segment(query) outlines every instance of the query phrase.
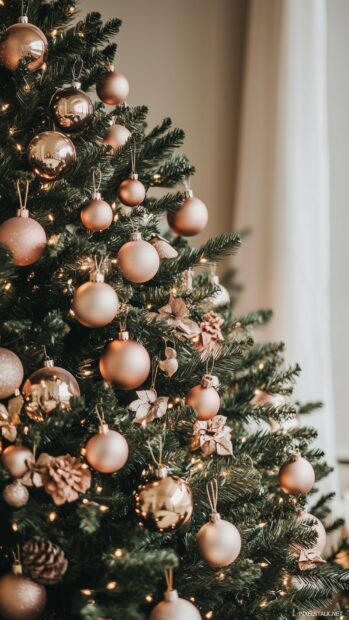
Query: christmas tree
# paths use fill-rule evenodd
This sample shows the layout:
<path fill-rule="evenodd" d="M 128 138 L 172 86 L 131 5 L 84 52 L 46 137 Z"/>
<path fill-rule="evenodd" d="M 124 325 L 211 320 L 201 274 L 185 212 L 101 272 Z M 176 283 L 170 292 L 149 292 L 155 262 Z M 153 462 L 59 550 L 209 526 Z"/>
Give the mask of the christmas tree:
<path fill-rule="evenodd" d="M 158 620 L 288 618 L 314 610 L 345 617 L 346 607 L 340 593 L 348 589 L 349 573 L 339 562 L 347 548 L 345 540 L 323 558 L 326 535 L 322 520 L 327 517 L 328 530 L 336 530 L 342 522 L 328 522 L 330 495 L 313 497 L 319 481 L 330 472 L 321 451 L 311 445 L 317 433 L 294 420 L 318 407 L 317 403 L 302 405 L 291 399 L 299 367 L 285 367 L 281 343 L 256 344 L 252 332 L 271 318 L 267 310 L 238 317 L 228 293 L 214 273 L 213 264 L 239 248 L 240 237 L 229 232 L 193 250 L 187 240 L 205 228 L 209 211 L 189 187 L 195 171 L 184 155 L 173 152 L 183 144 L 185 134 L 166 119 L 150 131 L 146 126 L 147 108 L 127 106 L 128 79 L 112 67 L 117 47 L 112 41 L 121 24 L 116 18 L 104 24 L 98 12 L 76 22 L 78 3 L 73 0 L 31 1 L 27 7 L 17 0 L 3 0 L 1 4 L 0 75 L 0 180 L 1 212 L 0 431 L 2 446 L 0 473 L 0 617 L 6 619 L 101 619 Z M 100 102 L 93 104 L 88 92 L 96 88 Z M 167 188 L 159 197 L 154 187 Z"/>

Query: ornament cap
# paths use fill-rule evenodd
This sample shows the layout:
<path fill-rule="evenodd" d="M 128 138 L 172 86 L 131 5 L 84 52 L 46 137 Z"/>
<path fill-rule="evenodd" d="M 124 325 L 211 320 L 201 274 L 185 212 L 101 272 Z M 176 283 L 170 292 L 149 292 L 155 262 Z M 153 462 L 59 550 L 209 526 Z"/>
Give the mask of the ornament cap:
<path fill-rule="evenodd" d="M 129 179 L 134 180 L 138 180 L 139 178 L 139 177 L 138 173 L 134 172 L 131 172 L 129 176 Z"/>
<path fill-rule="evenodd" d="M 115 67 L 114 64 L 110 64 L 109 66 L 108 64 L 107 71 L 108 73 L 113 72 L 115 71 Z"/>
<path fill-rule="evenodd" d="M 122 331 L 120 331 L 118 335 L 118 340 L 124 341 L 128 341 L 130 339 L 129 332 L 124 330 Z"/>
<path fill-rule="evenodd" d="M 184 192 L 184 194 L 186 199 L 194 197 L 194 193 L 192 189 L 186 189 Z"/>
<path fill-rule="evenodd" d="M 81 82 L 77 80 L 73 80 L 72 83 L 72 87 L 75 89 L 80 90 L 82 86 L 82 83 Z"/>
<path fill-rule="evenodd" d="M 23 570 L 22 566 L 20 562 L 15 562 L 12 566 L 12 573 L 15 575 L 21 575 L 23 574 Z"/>
<path fill-rule="evenodd" d="M 167 602 L 172 602 L 176 600 L 178 600 L 178 591 L 173 589 L 169 590 L 168 590 L 164 593 L 164 597 Z"/>
<path fill-rule="evenodd" d="M 140 232 L 134 232 L 133 234 L 132 232 L 130 239 L 133 241 L 140 241 L 142 240 L 142 236 Z"/>
<path fill-rule="evenodd" d="M 203 388 L 207 388 L 214 387 L 214 388 L 218 387 L 219 382 L 217 377 L 213 375 L 209 374 L 205 374 L 202 379 L 201 384 L 201 385 Z"/>
<path fill-rule="evenodd" d="M 91 272 L 90 277 L 90 282 L 100 283 L 104 283 L 105 279 L 105 277 L 103 273 L 100 273 L 102 272 L 98 270 L 96 271 Z"/>
<path fill-rule="evenodd" d="M 210 516 L 210 521 L 213 523 L 219 523 L 217 522 L 221 521 L 221 517 L 220 513 L 216 512 L 212 512 Z"/>
<path fill-rule="evenodd" d="M 103 434 L 104 435 L 108 433 L 109 431 L 109 426 L 105 423 L 104 423 L 99 426 L 99 434 Z"/>
<path fill-rule="evenodd" d="M 168 475 L 168 468 L 165 466 L 161 466 L 157 468 L 156 473 L 156 477 L 160 479 L 163 479 L 167 477 Z"/>
<path fill-rule="evenodd" d="M 50 359 L 48 359 L 44 361 L 44 367 L 47 368 L 54 367 L 54 360 Z"/>
<path fill-rule="evenodd" d="M 218 275 L 214 275 L 212 279 L 213 283 L 217 285 L 221 284 L 220 283 L 219 277 Z"/>
<path fill-rule="evenodd" d="M 96 200 L 102 200 L 102 197 L 100 192 L 98 191 L 94 191 L 93 194 L 93 199 Z"/>
<path fill-rule="evenodd" d="M 17 212 L 17 217 L 28 218 L 29 218 L 29 210 L 25 208 L 21 209 L 18 209 Z"/>
<path fill-rule="evenodd" d="M 28 24 L 29 23 L 28 16 L 24 15 L 23 15 L 18 18 L 18 23 Z"/>

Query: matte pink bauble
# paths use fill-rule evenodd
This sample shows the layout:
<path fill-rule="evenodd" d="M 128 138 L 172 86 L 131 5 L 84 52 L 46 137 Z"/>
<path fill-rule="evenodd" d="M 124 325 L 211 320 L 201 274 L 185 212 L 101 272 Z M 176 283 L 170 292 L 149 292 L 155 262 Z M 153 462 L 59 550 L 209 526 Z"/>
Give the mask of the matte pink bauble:
<path fill-rule="evenodd" d="M 198 610 L 191 602 L 179 597 L 177 590 L 168 590 L 165 594 L 164 600 L 157 604 L 152 611 L 150 615 L 150 620 L 201 620 L 201 616 Z"/>
<path fill-rule="evenodd" d="M 114 215 L 111 206 L 104 200 L 102 198 L 100 193 L 96 192 L 91 200 L 85 205 L 81 211 L 81 220 L 86 229 L 90 230 L 92 232 L 101 232 L 109 228 L 113 220 Z"/>
<path fill-rule="evenodd" d="M 21 566 L 15 565 L 12 572 L 0 578 L 0 617 L 4 620 L 38 620 L 45 609 L 46 603 L 46 591 L 43 585 L 38 584 L 29 578 L 21 574 Z"/>
<path fill-rule="evenodd" d="M 236 560 L 239 555 L 241 548 L 241 537 L 237 528 L 231 523 L 223 519 L 217 513 L 212 515 L 210 522 L 201 527 L 197 536 L 199 550 L 200 554 L 206 563 L 213 567 L 220 568 L 226 567 Z"/>
<path fill-rule="evenodd" d="M 13 395 L 15 391 L 19 388 L 23 380 L 24 372 L 21 361 L 15 353 L 6 348 L 0 347 L 0 399 L 3 399 Z"/>
<path fill-rule="evenodd" d="M 186 237 L 197 235 L 205 229 L 208 221 L 208 213 L 206 205 L 198 198 L 194 196 L 192 191 L 188 190 L 186 193 L 186 197 L 181 207 L 172 213 L 168 213 L 167 219 L 171 230 L 178 235 Z"/>
<path fill-rule="evenodd" d="M 129 450 L 127 442 L 123 435 L 113 430 L 110 430 L 108 426 L 104 424 L 100 427 L 100 432 L 89 440 L 86 446 L 86 457 L 89 464 L 98 472 L 106 474 L 110 474 L 120 470 L 126 463 L 128 458 Z"/>
<path fill-rule="evenodd" d="M 96 88 L 98 96 L 105 104 L 112 105 L 117 105 L 124 102 L 127 98 L 129 93 L 129 83 L 126 77 L 119 72 L 116 72 L 112 66 L 111 70 L 103 76 Z"/>
<path fill-rule="evenodd" d="M 1 456 L 1 461 L 6 470 L 10 473 L 13 478 L 21 478 L 28 470 L 28 466 L 33 460 L 33 455 L 31 451 L 24 446 L 20 445 L 9 445 L 3 452 Z"/>
<path fill-rule="evenodd" d="M 312 466 L 309 461 L 299 455 L 298 454 L 295 458 L 288 461 L 281 466 L 279 473 L 279 482 L 280 486 L 284 492 L 293 494 L 298 493 L 308 493 L 313 487 L 315 480 L 315 474 Z"/>
<path fill-rule="evenodd" d="M 77 320 L 83 325 L 87 327 L 94 328 L 102 327 L 110 323 L 116 316 L 120 305 L 118 297 L 114 289 L 104 281 L 104 275 L 99 272 L 90 275 L 90 281 L 83 284 L 75 290 L 73 302 L 73 309 Z"/>
<path fill-rule="evenodd" d="M 0 229 L 0 244 L 3 244 L 10 252 L 13 258 L 14 262 L 17 266 L 28 266 L 40 260 L 46 248 L 47 240 L 45 231 L 41 225 L 35 220 L 29 217 L 29 211 L 26 209 L 22 209 L 17 212 L 17 217 L 10 218 L 1 224 Z"/>
<path fill-rule="evenodd" d="M 188 406 L 194 408 L 198 420 L 208 420 L 214 417 L 218 413 L 220 406 L 220 397 L 213 385 L 216 378 L 210 375 L 205 375 L 202 380 L 201 384 L 193 387 L 186 396 L 185 403 Z"/>
<path fill-rule="evenodd" d="M 130 340 L 128 332 L 120 332 L 118 340 L 114 340 L 109 343 L 105 352 L 100 361 L 100 371 L 104 379 L 110 383 L 123 390 L 132 390 L 142 385 L 149 375 L 151 364 L 149 354 L 143 345 L 136 341 Z"/>
<path fill-rule="evenodd" d="M 131 137 L 131 133 L 125 126 L 118 124 L 114 124 L 108 129 L 106 134 L 103 140 L 103 144 L 112 146 L 115 151 L 124 146 Z"/>
<path fill-rule="evenodd" d="M 160 258 L 155 248 L 149 243 L 142 239 L 141 233 L 135 233 L 131 236 L 131 240 L 122 246 L 119 251 L 117 257 L 117 262 L 119 270 L 124 277 L 131 282 L 139 284 L 144 283 L 152 279 L 158 271 L 160 264 Z"/>
<path fill-rule="evenodd" d="M 119 187 L 118 192 L 118 197 L 121 202 L 125 205 L 129 207 L 136 207 L 142 204 L 144 200 L 146 195 L 146 191 L 144 185 L 138 180 L 138 176 L 136 173 L 132 173 L 129 178 L 122 181 Z"/>

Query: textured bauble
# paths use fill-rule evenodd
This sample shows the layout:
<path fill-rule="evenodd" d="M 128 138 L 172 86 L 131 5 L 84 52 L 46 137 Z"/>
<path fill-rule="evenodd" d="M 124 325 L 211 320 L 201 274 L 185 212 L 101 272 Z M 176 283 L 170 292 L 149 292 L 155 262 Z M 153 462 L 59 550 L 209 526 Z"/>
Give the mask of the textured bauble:
<path fill-rule="evenodd" d="M 26 412 L 29 418 L 37 422 L 41 422 L 55 409 L 69 410 L 71 398 L 80 396 L 80 389 L 76 380 L 72 374 L 65 369 L 55 366 L 53 360 L 47 360 L 44 367 L 34 372 L 25 382 L 23 388 L 23 393 L 26 403 Z"/>
<path fill-rule="evenodd" d="M 46 590 L 43 586 L 20 574 L 10 573 L 0 578 L 0 617 L 6 620 L 38 620 L 43 612 L 46 605 Z M 14 570 L 19 569 L 15 565 Z"/>
<path fill-rule="evenodd" d="M 293 494 L 296 493 L 308 493 L 312 488 L 315 481 L 315 474 L 312 465 L 304 458 L 298 455 L 296 457 L 291 459 L 282 465 L 279 472 L 279 482 L 280 486 L 284 492 Z"/>
<path fill-rule="evenodd" d="M 44 228 L 35 220 L 29 217 L 29 213 L 27 209 L 22 209 L 18 211 L 17 217 L 10 218 L 1 224 L 0 229 L 0 244 L 3 244 L 11 253 L 14 263 L 18 266 L 28 266 L 40 260 L 45 250 L 47 242 L 46 234 Z"/>
<path fill-rule="evenodd" d="M 18 508 L 22 507 L 27 504 L 29 498 L 29 494 L 28 490 L 20 481 L 16 480 L 10 484 L 5 487 L 2 495 L 5 503 L 14 508 Z"/>
<path fill-rule="evenodd" d="M 304 523 L 308 524 L 311 529 L 316 532 L 317 536 L 317 540 L 314 546 L 321 553 L 325 550 L 326 544 L 326 532 L 325 528 L 322 523 L 318 518 L 304 510 L 298 515 L 297 519 L 298 523 Z M 315 522 L 315 525 L 310 525 L 310 522 Z"/>
<path fill-rule="evenodd" d="M 208 420 L 214 417 L 218 413 L 220 406 L 220 397 L 214 386 L 215 378 L 210 375 L 205 375 L 202 380 L 201 384 L 194 386 L 189 392 L 186 397 L 185 402 L 186 405 L 194 409 L 198 420 Z"/>
<path fill-rule="evenodd" d="M 136 207 L 142 204 L 144 200 L 146 195 L 146 191 L 144 186 L 138 179 L 138 174 L 132 173 L 130 177 L 122 181 L 119 187 L 118 192 L 118 197 L 121 202 L 125 205 L 129 207 Z"/>
<path fill-rule="evenodd" d="M 57 545 L 48 540 L 33 539 L 26 542 L 21 549 L 21 558 L 23 569 L 23 573 L 38 583 L 50 586 L 59 583 L 65 574 L 68 567 L 68 562 L 62 549 Z"/>
<path fill-rule="evenodd" d="M 131 133 L 125 126 L 118 124 L 113 124 L 108 130 L 103 140 L 103 144 L 112 146 L 113 150 L 118 150 L 126 144 L 131 137 Z"/>
<path fill-rule="evenodd" d="M 113 288 L 108 284 L 104 282 L 104 276 L 100 273 L 96 273 L 91 275 L 90 281 L 80 286 L 74 293 L 73 308 L 76 318 L 81 324 L 87 327 L 94 328 L 102 327 L 110 323 L 116 317 L 119 307 L 119 300 L 117 295 Z"/>
<path fill-rule="evenodd" d="M 29 144 L 28 155 L 29 164 L 33 172 L 41 178 L 51 181 L 57 180 L 71 170 L 76 161 L 76 152 L 74 144 L 69 137 L 58 131 L 45 131 L 35 136 Z"/>
<path fill-rule="evenodd" d="M 0 347 L 0 399 L 4 399 L 13 395 L 15 391 L 19 388 L 22 382 L 24 373 L 23 367 L 20 359 L 15 353 L 6 348 Z"/>
<path fill-rule="evenodd" d="M 190 602 L 179 597 L 176 590 L 166 591 L 164 600 L 157 604 L 150 614 L 150 620 L 201 620 L 201 615 L 195 606 Z"/>
<path fill-rule="evenodd" d="M 122 275 L 128 280 L 134 283 L 140 284 L 151 280 L 156 274 L 160 265 L 160 258 L 155 248 L 141 237 L 140 233 L 135 233 L 131 236 L 131 240 L 122 246 L 119 251 L 117 257 L 117 261 L 118 267 Z"/>
<path fill-rule="evenodd" d="M 114 216 L 111 206 L 104 200 L 102 198 L 100 193 L 96 192 L 91 200 L 85 205 L 81 211 L 81 221 L 86 228 L 92 232 L 101 232 L 109 228 L 113 220 Z"/>
<path fill-rule="evenodd" d="M 193 510 L 193 501 L 189 483 L 176 476 L 168 475 L 168 468 L 161 468 L 157 473 L 156 478 L 150 482 L 146 482 L 140 486 L 136 495 L 136 510 L 140 524 L 153 531 L 164 532 L 177 530 L 184 525 L 190 520 Z"/>
<path fill-rule="evenodd" d="M 168 222 L 172 231 L 181 236 L 188 237 L 196 235 L 203 231 L 206 227 L 208 220 L 208 213 L 207 208 L 201 200 L 193 196 L 191 189 L 186 193 L 186 197 L 181 207 L 172 213 L 168 213 Z"/>
<path fill-rule="evenodd" d="M 205 562 L 214 567 L 219 568 L 226 567 L 236 560 L 239 555 L 241 548 L 241 537 L 239 531 L 232 523 L 220 518 L 220 514 L 214 514 L 210 522 L 201 527 L 197 536 L 199 551 Z"/>
<path fill-rule="evenodd" d="M 18 67 L 20 62 L 24 60 L 29 70 L 34 72 L 41 68 L 47 58 L 48 43 L 46 38 L 42 31 L 34 25 L 29 23 L 26 15 L 19 18 L 18 23 L 14 24 L 7 29 L 0 43 L 0 63 L 11 71 L 15 71 Z"/>
<path fill-rule="evenodd" d="M 81 82 L 74 82 L 70 87 L 58 90 L 54 95 L 51 101 L 51 110 L 55 123 L 61 130 L 69 132 L 74 132 L 83 130 L 89 123 L 93 116 L 93 105 L 89 96 L 81 90 Z"/>
<path fill-rule="evenodd" d="M 120 470 L 127 462 L 129 451 L 127 442 L 123 435 L 113 430 L 110 430 L 107 425 L 102 425 L 99 433 L 91 438 L 86 445 L 86 457 L 89 464 L 98 472 L 106 474 L 110 474 Z"/>
<path fill-rule="evenodd" d="M 10 474 L 14 478 L 21 478 L 28 470 L 30 465 L 33 461 L 33 455 L 31 451 L 27 448 L 23 446 L 19 445 L 13 445 L 6 447 L 1 456 L 1 460 L 2 464 L 5 468 Z"/>
<path fill-rule="evenodd" d="M 138 342 L 129 339 L 129 332 L 121 332 L 116 340 L 111 341 L 108 345 L 105 352 L 100 361 L 100 371 L 104 379 L 110 383 L 123 390 L 132 390 L 142 385 L 149 375 L 151 364 L 150 358 L 148 353 L 144 346 Z"/>
<path fill-rule="evenodd" d="M 106 105 L 117 105 L 124 102 L 127 98 L 129 93 L 129 84 L 127 78 L 119 72 L 114 71 L 112 66 L 110 71 L 104 75 L 100 82 L 98 83 L 96 88 L 98 96 Z"/>

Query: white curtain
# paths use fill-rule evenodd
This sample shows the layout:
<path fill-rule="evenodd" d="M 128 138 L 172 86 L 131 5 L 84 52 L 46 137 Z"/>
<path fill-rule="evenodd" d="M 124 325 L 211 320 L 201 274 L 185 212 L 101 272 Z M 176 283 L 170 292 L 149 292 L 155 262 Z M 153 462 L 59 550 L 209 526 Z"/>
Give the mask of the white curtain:
<path fill-rule="evenodd" d="M 327 128 L 326 59 L 326 0 L 251 0 L 249 16 L 243 95 L 235 227 L 252 229 L 252 235 L 246 239 L 240 257 L 240 265 L 246 290 L 243 296 L 243 309 L 268 306 L 274 310 L 274 320 L 263 335 L 273 340 L 284 340 L 287 346 L 287 359 L 291 362 L 298 361 L 303 369 L 295 394 L 302 400 L 323 400 L 326 407 L 305 420 L 317 428 L 319 435 L 318 445 L 325 449 L 327 460 L 335 464 L 335 436 L 331 368 L 329 281 L 330 266 L 329 185 L 329 154 Z M 327 481 L 327 488 L 337 489 L 336 475 Z"/>

